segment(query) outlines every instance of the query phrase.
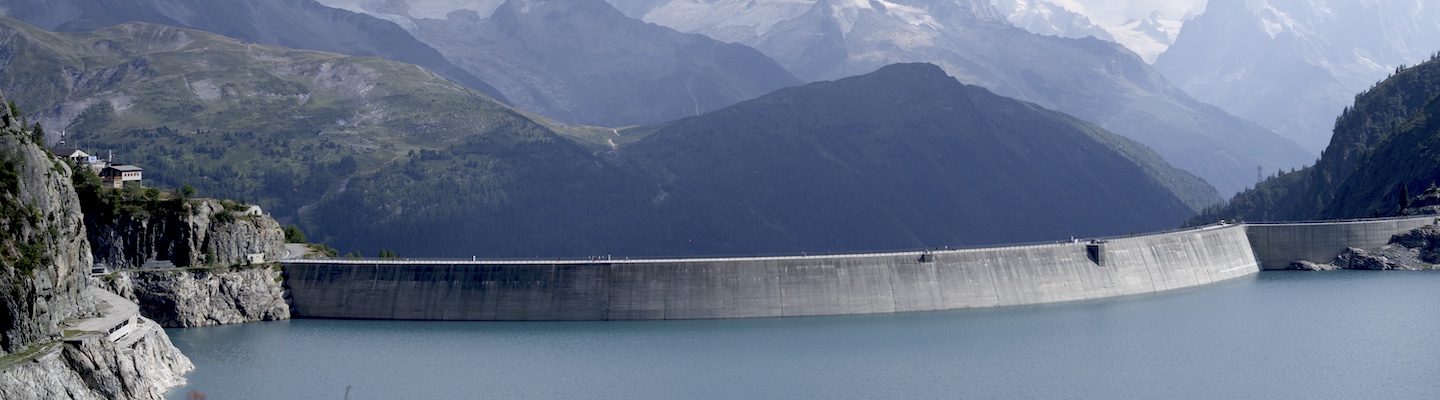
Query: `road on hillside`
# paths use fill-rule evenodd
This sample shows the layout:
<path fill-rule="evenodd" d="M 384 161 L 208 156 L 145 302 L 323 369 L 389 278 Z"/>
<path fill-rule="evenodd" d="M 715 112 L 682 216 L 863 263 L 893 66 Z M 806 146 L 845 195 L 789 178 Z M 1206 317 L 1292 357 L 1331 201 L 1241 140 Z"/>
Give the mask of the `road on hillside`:
<path fill-rule="evenodd" d="M 303 258 L 308 251 L 308 248 L 306 244 L 288 243 L 284 245 L 286 250 L 285 254 L 280 258 L 283 260 L 290 260 Z"/>

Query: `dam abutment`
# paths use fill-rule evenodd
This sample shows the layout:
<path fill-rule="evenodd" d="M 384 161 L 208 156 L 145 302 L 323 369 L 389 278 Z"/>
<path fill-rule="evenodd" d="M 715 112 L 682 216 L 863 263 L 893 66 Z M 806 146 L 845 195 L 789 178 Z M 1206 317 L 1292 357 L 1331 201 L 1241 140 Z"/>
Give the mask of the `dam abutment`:
<path fill-rule="evenodd" d="M 1332 261 L 1349 247 L 1373 251 L 1389 243 L 1390 238 L 1394 235 L 1427 225 L 1440 223 L 1440 218 L 1433 216 L 1420 217 L 1322 222 L 1314 223 L 1268 223 L 1246 224 L 1249 240 L 1263 271 L 1287 269 L 1292 261 L 1303 260 L 1318 263 L 1327 263 Z"/>

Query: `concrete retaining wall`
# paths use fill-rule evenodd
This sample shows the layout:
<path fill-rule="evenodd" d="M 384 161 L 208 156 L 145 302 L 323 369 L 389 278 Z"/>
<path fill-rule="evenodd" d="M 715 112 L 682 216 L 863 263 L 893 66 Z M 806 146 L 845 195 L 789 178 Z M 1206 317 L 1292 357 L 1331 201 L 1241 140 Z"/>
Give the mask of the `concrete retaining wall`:
<path fill-rule="evenodd" d="M 296 317 L 446 320 L 601 320 L 772 317 L 901 312 L 1044 303 L 1138 294 L 1193 286 L 1254 274 L 1259 269 L 1242 226 L 1228 226 L 1111 240 L 1104 245 L 1100 264 L 1087 255 L 1085 242 L 933 252 L 933 261 L 925 262 L 920 252 L 835 256 L 611 261 L 563 261 L 397 262 L 332 260 L 287 262 L 286 269 Z"/>
<path fill-rule="evenodd" d="M 1437 222 L 1436 216 L 1402 219 L 1370 220 L 1339 222 L 1272 224 L 1245 224 L 1250 243 L 1262 268 L 1269 270 L 1285 269 L 1292 261 L 1303 260 L 1319 263 L 1330 263 L 1349 246 L 1373 251 L 1387 244 L 1392 235 Z"/>

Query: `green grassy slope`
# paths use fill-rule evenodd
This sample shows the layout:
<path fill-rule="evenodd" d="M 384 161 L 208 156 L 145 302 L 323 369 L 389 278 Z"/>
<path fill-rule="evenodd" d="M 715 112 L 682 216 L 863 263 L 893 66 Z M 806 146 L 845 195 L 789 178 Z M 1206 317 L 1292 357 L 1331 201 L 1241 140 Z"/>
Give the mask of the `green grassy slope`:
<path fill-rule="evenodd" d="M 10 55 L 0 73 L 0 88 L 23 100 L 20 109 L 41 110 L 30 118 L 47 126 L 53 144 L 64 129 L 67 142 L 99 154 L 117 153 L 116 161 L 142 165 L 154 185 L 165 186 L 194 185 L 201 193 L 257 201 L 284 220 L 294 220 L 327 193 L 343 188 L 345 178 L 424 151 L 442 151 L 461 144 L 485 143 L 487 152 L 472 152 L 480 163 L 497 168 L 507 163 L 492 152 L 534 143 L 562 145 L 579 156 L 589 153 L 491 99 L 415 66 L 377 59 L 255 45 L 207 33 L 152 24 L 131 23 L 92 32 L 54 34 L 11 20 L 0 20 L 0 54 Z"/>
<path fill-rule="evenodd" d="M 498 98 L 501 94 L 484 81 L 452 64 L 436 50 L 418 40 L 396 23 L 371 16 L 328 7 L 312 0 L 133 0 L 125 1 L 103 0 L 5 0 L 0 8 L 4 8 L 4 15 L 52 31 L 66 32 L 95 30 L 127 22 L 145 22 L 200 30 L 257 43 L 353 55 L 372 56 L 426 67 L 453 81 Z"/>

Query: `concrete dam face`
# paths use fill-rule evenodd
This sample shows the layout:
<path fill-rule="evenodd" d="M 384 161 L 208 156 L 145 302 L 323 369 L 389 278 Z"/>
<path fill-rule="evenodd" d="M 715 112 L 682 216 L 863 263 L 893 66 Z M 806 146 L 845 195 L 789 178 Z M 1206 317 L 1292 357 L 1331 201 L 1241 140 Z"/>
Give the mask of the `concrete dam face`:
<path fill-rule="evenodd" d="M 298 260 L 285 265 L 296 317 L 435 320 L 618 320 L 773 317 L 903 312 L 1048 303 L 1148 293 L 1201 285 L 1253 274 L 1264 268 L 1281 269 L 1296 257 L 1323 257 L 1313 261 L 1328 262 L 1348 246 L 1382 246 L 1392 234 L 1434 222 L 1433 218 L 1314 224 L 1224 225 L 1096 242 L 1065 243 L 943 251 L 820 256 L 653 260 L 487 261 Z"/>

